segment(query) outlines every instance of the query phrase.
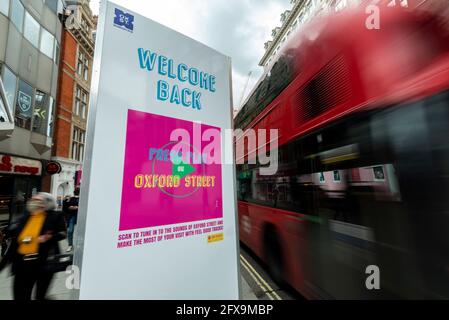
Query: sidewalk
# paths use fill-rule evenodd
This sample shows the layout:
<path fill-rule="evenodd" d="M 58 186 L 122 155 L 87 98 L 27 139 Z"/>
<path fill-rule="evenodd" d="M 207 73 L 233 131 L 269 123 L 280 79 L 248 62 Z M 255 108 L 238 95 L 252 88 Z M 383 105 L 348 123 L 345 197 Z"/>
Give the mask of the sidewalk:
<path fill-rule="evenodd" d="M 71 295 L 70 290 L 68 290 L 65 285 L 66 275 L 63 271 L 59 273 L 55 274 L 51 285 L 48 292 L 47 297 L 52 300 L 69 300 Z M 10 268 L 7 268 L 0 273 L 0 300 L 12 300 L 12 278 L 10 272 Z M 67 241 L 60 241 L 62 253 L 63 251 L 64 253 L 68 246 Z"/>
<path fill-rule="evenodd" d="M 54 277 L 48 293 L 47 297 L 52 300 L 68 300 L 71 298 L 71 294 L 70 290 L 66 288 L 65 283 L 67 275 L 63 272 L 58 272 Z M 0 300 L 12 300 L 12 278 L 10 275 L 10 269 L 8 268 L 0 272 Z M 256 296 L 245 279 L 241 276 L 242 296 L 242 300 L 257 300 Z M 61 247 L 61 249 L 65 251 L 68 245 L 63 241 Z"/>
<path fill-rule="evenodd" d="M 52 300 L 69 300 L 71 295 L 70 291 L 65 286 L 66 274 L 63 272 L 61 272 L 56 274 L 53 280 L 48 294 L 48 298 Z M 10 275 L 9 268 L 0 272 L 0 300 L 12 300 L 12 278 Z M 242 300 L 257 300 L 256 296 L 244 278 L 242 276 L 241 280 L 242 290 Z"/>
<path fill-rule="evenodd" d="M 65 286 L 66 273 L 62 272 L 56 274 L 53 280 L 47 296 L 52 300 L 66 300 L 70 299 L 70 291 Z M 7 268 L 0 273 L 0 300 L 12 300 L 12 278 L 10 274 L 10 270 L 11 269 Z"/>

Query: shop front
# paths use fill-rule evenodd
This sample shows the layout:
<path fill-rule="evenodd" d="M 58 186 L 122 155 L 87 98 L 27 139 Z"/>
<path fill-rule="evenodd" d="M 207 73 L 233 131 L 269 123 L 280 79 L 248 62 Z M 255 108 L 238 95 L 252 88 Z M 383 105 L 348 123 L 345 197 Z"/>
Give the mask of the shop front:
<path fill-rule="evenodd" d="M 56 157 L 52 157 L 52 161 L 59 163 L 60 167 L 60 171 L 56 173 L 51 175 L 51 189 L 50 193 L 54 195 L 57 200 L 58 206 L 57 210 L 62 210 L 63 200 L 74 195 L 74 191 L 76 187 L 79 187 L 81 176 L 80 174 L 81 170 L 81 164 L 77 161 L 70 159 Z"/>
<path fill-rule="evenodd" d="M 0 154 L 0 226 L 15 222 L 25 211 L 25 205 L 27 200 L 33 195 L 41 190 L 42 180 L 42 161 L 3 154 Z"/>

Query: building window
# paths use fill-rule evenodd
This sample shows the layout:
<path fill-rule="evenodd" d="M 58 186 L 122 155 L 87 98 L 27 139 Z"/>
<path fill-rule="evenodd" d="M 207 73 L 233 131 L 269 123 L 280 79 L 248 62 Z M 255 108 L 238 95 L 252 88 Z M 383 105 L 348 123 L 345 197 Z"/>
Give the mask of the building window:
<path fill-rule="evenodd" d="M 45 125 L 45 123 L 47 119 L 47 113 L 48 111 L 46 107 L 47 97 L 45 93 L 38 90 L 36 90 L 35 99 L 35 106 L 33 115 L 33 131 L 35 132 L 42 133 L 43 129 L 42 129 Z"/>
<path fill-rule="evenodd" d="M 0 96 L 0 123 L 6 122 L 9 121 L 9 118 L 7 114 L 6 107 L 3 100 L 3 97 Z"/>
<path fill-rule="evenodd" d="M 86 59 L 85 61 L 84 74 L 83 76 L 85 81 L 88 81 L 89 79 L 89 60 Z"/>
<path fill-rule="evenodd" d="M 0 97 L 0 123 L 7 122 L 12 122 L 8 113 L 8 109 L 9 109 L 7 106 L 8 100 L 6 96 L 6 94 L 4 91 L 3 80 L 1 80 L 0 83 L 0 87 L 1 92 Z M 0 67 L 1 69 L 1 64 Z M 4 92 L 5 94 L 3 95 Z"/>
<path fill-rule="evenodd" d="M 54 122 L 55 104 L 55 99 L 54 101 L 53 97 L 49 96 L 49 111 L 48 113 L 49 117 L 47 127 L 47 134 L 45 134 L 49 137 L 51 137 L 53 136 L 54 126 Z"/>
<path fill-rule="evenodd" d="M 39 47 L 39 42 L 40 26 L 38 22 L 27 12 L 25 14 L 24 35 L 27 40 L 29 40 L 31 44 L 37 48 Z"/>
<path fill-rule="evenodd" d="M 17 93 L 17 99 L 15 111 L 15 121 L 17 126 L 30 130 L 31 126 L 31 120 L 33 112 L 32 102 L 33 98 L 33 90 L 32 86 L 21 80 L 19 80 L 19 85 Z"/>
<path fill-rule="evenodd" d="M 86 119 L 87 115 L 87 110 L 88 96 L 87 92 L 79 87 L 77 87 L 76 92 L 75 110 L 75 115 L 78 116 L 83 119 Z"/>
<path fill-rule="evenodd" d="M 54 61 L 57 66 L 59 62 L 60 50 L 60 46 L 58 42 L 56 41 L 55 40 L 54 53 Z"/>
<path fill-rule="evenodd" d="M 42 31 L 40 45 L 40 51 L 50 58 L 51 59 L 53 59 L 53 56 L 55 52 L 54 49 L 54 36 L 49 32 L 46 29 L 42 28 Z"/>
<path fill-rule="evenodd" d="M 376 166 L 372 168 L 373 170 L 374 180 L 377 181 L 385 181 L 385 175 L 384 171 L 383 166 Z"/>
<path fill-rule="evenodd" d="M 84 91 L 82 91 L 81 96 L 81 117 L 82 119 L 86 119 L 87 113 L 87 93 Z"/>
<path fill-rule="evenodd" d="M 87 34 L 90 39 L 91 36 L 91 30 L 89 26 L 87 21 L 85 20 L 84 15 L 81 20 L 81 26 L 83 31 Z"/>
<path fill-rule="evenodd" d="M 325 183 L 325 177 L 323 172 L 322 172 L 318 174 L 319 176 L 319 182 L 321 183 Z"/>
<path fill-rule="evenodd" d="M 54 101 L 51 96 L 41 91 L 36 90 L 35 99 L 35 105 L 33 115 L 33 131 L 50 137 L 52 136 L 53 124 Z"/>
<path fill-rule="evenodd" d="M 49 8 L 56 14 L 62 13 L 63 9 L 63 5 L 62 0 L 45 0 L 46 3 Z"/>
<path fill-rule="evenodd" d="M 84 54 L 80 52 L 78 56 L 77 71 L 78 75 L 81 75 L 82 74 L 83 64 Z"/>
<path fill-rule="evenodd" d="M 336 182 L 341 182 L 341 180 L 340 171 L 336 170 L 337 171 L 333 171 L 333 181 Z"/>
<path fill-rule="evenodd" d="M 0 12 L 7 16 L 9 15 L 9 0 L 0 0 Z"/>
<path fill-rule="evenodd" d="M 80 52 L 78 58 L 77 71 L 78 75 L 84 79 L 86 81 L 90 80 L 89 79 L 89 61 L 88 57 L 84 53 Z"/>
<path fill-rule="evenodd" d="M 72 159 L 82 162 L 84 157 L 85 137 L 85 131 L 79 128 L 75 127 L 74 127 L 73 131 L 72 144 Z"/>
<path fill-rule="evenodd" d="M 6 96 L 8 102 L 11 109 L 11 114 L 13 114 L 13 112 L 15 100 L 17 88 L 17 78 L 15 74 L 5 65 L 4 64 L 3 69 L 2 78 Z"/>
<path fill-rule="evenodd" d="M 16 26 L 20 33 L 22 33 L 23 29 L 24 11 L 24 7 L 20 1 L 16 0 L 11 2 L 12 3 L 11 14 L 11 20 L 15 26 Z"/>
<path fill-rule="evenodd" d="M 79 116 L 80 110 L 80 104 L 81 90 L 80 88 L 76 88 L 76 97 L 75 101 L 74 114 L 77 116 Z"/>

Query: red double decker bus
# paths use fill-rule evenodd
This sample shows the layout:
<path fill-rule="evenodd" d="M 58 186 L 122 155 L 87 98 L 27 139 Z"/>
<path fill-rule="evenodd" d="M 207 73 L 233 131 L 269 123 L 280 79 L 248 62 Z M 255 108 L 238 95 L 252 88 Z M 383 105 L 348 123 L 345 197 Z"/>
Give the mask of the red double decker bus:
<path fill-rule="evenodd" d="M 260 174 L 261 163 L 250 164 L 257 151 L 246 148 L 244 156 L 237 163 L 238 205 L 240 240 L 265 262 L 275 280 L 289 284 L 307 298 L 370 299 L 407 298 L 449 298 L 449 23 L 442 11 L 420 9 L 380 8 L 380 30 L 368 30 L 365 25 L 367 14 L 362 10 L 349 10 L 317 20 L 306 26 L 290 40 L 258 84 L 235 119 L 235 127 L 243 129 L 279 129 L 278 167 L 277 174 L 266 176 Z M 246 142 L 248 136 L 242 135 L 236 139 L 236 144 Z"/>

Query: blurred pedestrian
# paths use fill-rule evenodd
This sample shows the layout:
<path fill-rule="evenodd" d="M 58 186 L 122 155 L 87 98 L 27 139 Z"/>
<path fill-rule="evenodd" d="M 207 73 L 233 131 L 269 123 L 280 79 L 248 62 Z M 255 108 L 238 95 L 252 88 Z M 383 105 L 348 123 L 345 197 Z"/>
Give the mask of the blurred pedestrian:
<path fill-rule="evenodd" d="M 67 222 L 68 240 L 68 245 L 67 252 L 71 251 L 73 247 L 73 240 L 74 230 L 77 223 L 78 208 L 79 202 L 79 195 L 80 191 L 79 187 L 76 187 L 74 191 L 74 196 L 64 203 L 63 210 L 66 215 Z"/>
<path fill-rule="evenodd" d="M 57 251 L 58 241 L 62 240 L 66 238 L 66 226 L 62 215 L 55 211 L 56 205 L 56 200 L 51 194 L 45 193 L 38 193 L 29 200 L 26 205 L 28 213 L 18 222 L 10 226 L 7 235 L 11 240 L 11 247 L 8 251 L 7 258 L 12 265 L 12 272 L 14 276 L 13 287 L 13 295 L 15 300 L 31 300 L 32 290 L 36 284 L 36 300 L 44 300 L 53 275 L 47 268 L 47 261 L 51 252 Z"/>
<path fill-rule="evenodd" d="M 68 210 L 69 202 L 71 198 L 71 196 L 67 195 L 63 198 L 62 205 L 62 212 L 63 212 L 66 223 L 68 226 L 68 219 L 69 221 L 68 213 L 69 215 Z"/>

